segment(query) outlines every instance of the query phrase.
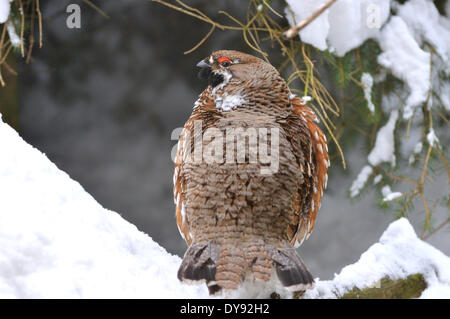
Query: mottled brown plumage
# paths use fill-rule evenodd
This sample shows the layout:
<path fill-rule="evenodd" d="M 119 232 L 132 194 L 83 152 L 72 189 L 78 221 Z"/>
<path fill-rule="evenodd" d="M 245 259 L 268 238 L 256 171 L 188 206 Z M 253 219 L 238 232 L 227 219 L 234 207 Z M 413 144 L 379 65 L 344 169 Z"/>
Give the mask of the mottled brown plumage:
<path fill-rule="evenodd" d="M 318 120 L 312 110 L 291 94 L 285 82 L 274 67 L 260 59 L 237 51 L 224 50 L 215 52 L 198 65 L 203 68 L 201 75 L 209 80 L 209 84 L 195 104 L 192 114 L 186 123 L 179 140 L 174 176 L 174 194 L 177 222 L 180 232 L 189 246 L 179 270 L 179 279 L 183 281 L 206 282 L 211 293 L 237 289 L 244 280 L 249 277 L 266 282 L 276 275 L 284 286 L 294 291 L 310 287 L 313 283 L 313 278 L 292 246 L 301 243 L 312 232 L 326 182 L 329 163 L 325 136 L 317 125 Z M 274 144 L 275 132 L 278 137 L 278 168 L 269 174 L 261 174 L 262 168 L 269 167 L 268 163 L 253 160 L 250 151 L 256 142 L 247 135 L 252 130 L 259 132 L 271 132 L 266 137 L 268 149 Z M 214 148 L 218 137 L 208 140 L 204 135 L 211 128 L 223 135 L 225 141 L 229 132 L 235 133 L 232 137 L 248 143 L 244 161 L 227 162 L 227 156 L 239 157 L 238 151 L 226 147 Z M 209 162 L 202 159 L 201 152 L 195 153 L 199 148 L 214 155 L 223 153 L 223 161 Z"/>

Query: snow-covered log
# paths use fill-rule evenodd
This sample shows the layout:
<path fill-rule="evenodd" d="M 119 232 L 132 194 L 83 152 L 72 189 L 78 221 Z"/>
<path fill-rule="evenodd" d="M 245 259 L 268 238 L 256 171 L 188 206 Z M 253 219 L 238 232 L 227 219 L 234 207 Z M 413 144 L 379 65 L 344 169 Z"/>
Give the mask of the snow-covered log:
<path fill-rule="evenodd" d="M 408 297 L 410 292 L 420 292 L 416 297 L 427 298 L 450 298 L 450 258 L 435 248 L 418 238 L 407 218 L 402 218 L 390 224 L 377 243 L 373 244 L 360 258 L 356 263 L 346 266 L 330 281 L 318 281 L 315 289 L 306 292 L 302 298 L 355 298 L 359 296 L 364 297 L 381 297 L 385 296 Z M 398 295 L 394 289 L 404 289 L 409 283 L 413 286 L 406 290 L 404 295 Z M 422 283 L 422 279 L 426 284 L 426 289 Z M 375 288 L 375 291 L 368 291 L 368 289 Z"/>

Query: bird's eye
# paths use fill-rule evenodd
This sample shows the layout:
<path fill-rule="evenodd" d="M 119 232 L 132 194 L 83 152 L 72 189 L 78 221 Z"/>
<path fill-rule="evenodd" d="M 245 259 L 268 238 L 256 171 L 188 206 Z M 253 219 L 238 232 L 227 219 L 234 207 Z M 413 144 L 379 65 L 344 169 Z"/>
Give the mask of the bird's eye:
<path fill-rule="evenodd" d="M 219 63 L 224 67 L 227 67 L 231 65 L 232 63 L 230 59 L 226 57 L 222 57 L 218 59 Z"/>

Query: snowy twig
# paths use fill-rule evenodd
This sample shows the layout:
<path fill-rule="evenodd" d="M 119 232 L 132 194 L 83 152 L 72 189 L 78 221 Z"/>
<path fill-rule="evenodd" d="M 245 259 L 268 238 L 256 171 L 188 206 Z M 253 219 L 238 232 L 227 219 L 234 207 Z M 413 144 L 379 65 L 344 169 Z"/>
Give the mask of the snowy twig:
<path fill-rule="evenodd" d="M 9 54 L 13 51 L 13 47 L 20 48 L 20 53 L 22 57 L 26 59 L 26 63 L 29 63 L 31 59 L 32 50 L 35 43 L 34 34 L 36 22 L 38 24 L 39 40 L 38 45 L 42 48 L 43 38 L 42 14 L 40 8 L 40 0 L 17 0 L 15 4 L 8 13 L 7 19 L 3 21 L 2 20 L 3 26 L 2 34 L 0 38 L 0 63 L 1 67 L 5 67 L 11 74 L 18 75 L 7 63 L 6 60 Z M 5 86 L 5 82 L 0 73 L 0 85 Z M 20 24 L 20 32 L 16 33 L 16 29 Z M 28 41 L 28 45 L 26 49 L 25 45 L 25 41 Z M 5 34 L 5 30 L 7 30 L 8 37 Z M 11 0 L 11 6 L 13 3 Z"/>
<path fill-rule="evenodd" d="M 309 24 L 326 10 L 337 0 L 328 0 L 324 5 L 307 18 L 303 20 L 295 26 L 284 32 L 284 36 L 289 39 L 293 38 L 297 33 Z"/>

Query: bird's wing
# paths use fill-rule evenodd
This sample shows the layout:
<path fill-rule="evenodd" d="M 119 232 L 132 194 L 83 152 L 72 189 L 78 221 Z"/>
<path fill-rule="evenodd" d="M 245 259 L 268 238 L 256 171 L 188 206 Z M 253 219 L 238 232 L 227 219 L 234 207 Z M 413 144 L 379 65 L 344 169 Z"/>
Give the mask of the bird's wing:
<path fill-rule="evenodd" d="M 317 124 L 319 122 L 317 117 L 313 111 L 307 106 L 302 103 L 301 99 L 296 97 L 292 100 L 293 112 L 286 120 L 286 122 L 282 125 L 290 142 L 294 156 L 296 157 L 298 168 L 302 173 L 303 177 L 303 181 L 299 182 L 298 194 L 294 200 L 294 217 L 288 228 L 287 232 L 291 245 L 301 244 L 311 233 L 314 227 L 318 211 L 320 207 L 324 188 L 326 187 L 327 181 L 327 171 L 330 164 L 328 156 L 326 140 L 325 136 Z"/>
<path fill-rule="evenodd" d="M 190 235 L 188 222 L 185 210 L 184 197 L 184 189 L 185 185 L 184 181 L 183 166 L 186 161 L 187 161 L 189 156 L 191 156 L 189 147 L 190 141 L 190 135 L 192 122 L 188 121 L 183 129 L 179 138 L 177 151 L 175 159 L 175 164 L 173 180 L 174 186 L 174 200 L 176 207 L 176 220 L 178 228 L 182 237 L 184 238 L 188 245 L 190 245 L 192 240 Z"/>
<path fill-rule="evenodd" d="M 184 171 L 185 164 L 194 159 L 194 134 L 203 134 L 206 127 L 209 127 L 209 119 L 213 118 L 212 114 L 217 112 L 214 102 L 210 96 L 210 87 L 208 87 L 200 96 L 195 105 L 193 113 L 187 121 L 181 133 L 179 138 L 177 151 L 175 159 L 175 164 L 173 180 L 174 186 L 174 200 L 176 207 L 176 218 L 178 229 L 188 245 L 191 245 L 192 239 L 189 227 L 189 217 L 186 211 L 184 194 L 186 194 L 186 178 Z M 198 120 L 201 124 L 201 132 L 195 132 L 194 126 Z"/>

